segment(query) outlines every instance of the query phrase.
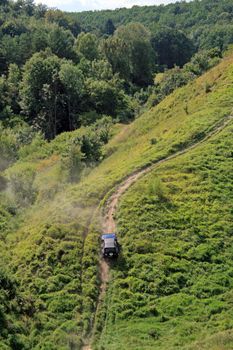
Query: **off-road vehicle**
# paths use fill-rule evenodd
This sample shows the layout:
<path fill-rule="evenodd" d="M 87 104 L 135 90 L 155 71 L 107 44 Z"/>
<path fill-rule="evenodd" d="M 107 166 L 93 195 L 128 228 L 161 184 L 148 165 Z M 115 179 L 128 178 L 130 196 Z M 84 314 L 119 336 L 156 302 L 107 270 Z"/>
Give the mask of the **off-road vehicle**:
<path fill-rule="evenodd" d="M 117 239 L 116 234 L 112 233 L 106 233 L 108 234 L 103 234 L 101 238 L 102 240 L 102 256 L 105 258 L 117 258 L 119 254 L 119 245 Z"/>

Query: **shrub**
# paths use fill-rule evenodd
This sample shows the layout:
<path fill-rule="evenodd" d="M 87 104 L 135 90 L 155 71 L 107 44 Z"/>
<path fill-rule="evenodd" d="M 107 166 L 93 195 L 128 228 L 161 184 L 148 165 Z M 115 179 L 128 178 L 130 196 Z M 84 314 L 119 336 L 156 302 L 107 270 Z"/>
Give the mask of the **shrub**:
<path fill-rule="evenodd" d="M 63 153 L 61 161 L 61 169 L 67 173 L 67 180 L 71 182 L 75 182 L 79 180 L 81 176 L 81 173 L 84 167 L 84 165 L 82 161 L 83 159 L 83 154 L 82 154 L 80 145 L 75 143 L 76 142 L 71 142 L 68 151 L 69 152 Z"/>
<path fill-rule="evenodd" d="M 16 166 L 8 170 L 7 175 L 9 182 L 9 188 L 17 205 L 20 207 L 25 207 L 31 204 L 35 201 L 36 197 L 36 190 L 34 184 L 36 174 L 35 169 L 33 165 L 29 163 L 25 163 Z"/>
<path fill-rule="evenodd" d="M 159 200 L 164 200 L 166 197 L 166 191 L 165 187 L 159 178 L 155 178 L 154 180 L 149 183 L 148 189 L 148 193 L 150 196 L 154 196 L 158 197 Z"/>
<path fill-rule="evenodd" d="M 0 192 L 5 190 L 7 187 L 7 180 L 4 176 L 0 175 Z"/>

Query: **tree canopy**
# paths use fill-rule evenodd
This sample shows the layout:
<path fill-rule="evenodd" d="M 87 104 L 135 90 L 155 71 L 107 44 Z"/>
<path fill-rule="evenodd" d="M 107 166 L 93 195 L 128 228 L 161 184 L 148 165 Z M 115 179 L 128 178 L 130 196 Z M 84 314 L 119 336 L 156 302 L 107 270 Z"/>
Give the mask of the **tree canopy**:
<path fill-rule="evenodd" d="M 158 93 L 158 86 L 153 87 L 155 75 L 168 69 L 175 69 L 177 79 L 184 83 L 182 68 L 201 50 L 201 55 L 197 56 L 191 64 L 194 76 L 199 74 L 209 67 L 208 62 L 212 55 L 211 50 L 215 49 L 219 56 L 233 41 L 233 27 L 231 23 L 233 16 L 233 7 L 230 0 L 216 1 L 205 0 L 196 2 L 171 4 L 167 6 L 135 7 L 131 9 L 122 9 L 114 11 L 86 12 L 81 15 L 67 13 L 41 5 L 36 5 L 33 0 L 3 0 L 0 6 L 0 118 L 5 124 L 16 116 L 43 133 L 49 140 L 63 131 L 72 130 L 86 123 L 94 122 L 102 115 L 108 114 L 115 120 L 127 120 L 134 117 L 141 105 L 147 101 L 152 90 L 160 97 L 153 100 L 158 101 L 172 89 L 163 89 Z M 165 76 L 168 81 L 171 77 L 166 72 Z M 206 62 L 202 61 L 206 56 Z"/>

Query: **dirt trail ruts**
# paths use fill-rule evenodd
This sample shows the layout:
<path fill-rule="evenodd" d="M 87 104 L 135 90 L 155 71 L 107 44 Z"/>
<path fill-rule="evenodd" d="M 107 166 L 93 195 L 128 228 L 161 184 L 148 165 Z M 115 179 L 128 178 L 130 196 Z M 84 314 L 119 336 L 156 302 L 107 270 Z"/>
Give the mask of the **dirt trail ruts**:
<path fill-rule="evenodd" d="M 144 175 L 148 173 L 158 166 L 181 155 L 182 155 L 195 148 L 209 139 L 224 129 L 229 123 L 233 119 L 233 115 L 229 115 L 216 124 L 203 139 L 197 141 L 186 148 L 171 155 L 163 159 L 154 162 L 153 164 L 143 168 L 136 171 L 130 175 L 117 187 L 115 191 L 112 195 L 107 202 L 103 224 L 103 232 L 116 232 L 116 225 L 114 217 L 119 201 L 122 195 L 126 192 L 128 188 L 132 185 L 140 178 Z M 100 302 L 102 300 L 107 287 L 107 284 L 109 280 L 109 266 L 105 260 L 101 260 L 100 265 L 100 270 L 101 282 L 99 298 L 97 305 L 97 309 Z M 84 346 L 81 350 L 91 350 L 91 346 Z"/>
<path fill-rule="evenodd" d="M 156 167 L 163 163 L 164 163 L 181 155 L 184 154 L 198 146 L 202 143 L 206 141 L 211 137 L 221 131 L 230 121 L 233 117 L 232 115 L 231 115 L 223 119 L 220 123 L 216 124 L 210 132 L 202 139 L 182 150 L 177 152 L 172 155 L 165 158 L 157 161 L 145 168 L 139 170 L 130 175 L 121 183 L 113 194 L 109 199 L 107 203 L 107 209 L 106 214 L 104 218 L 104 222 L 103 226 L 104 232 L 116 232 L 116 224 L 114 219 L 114 215 L 120 198 L 127 189 L 139 179 L 139 178 L 148 173 Z"/>

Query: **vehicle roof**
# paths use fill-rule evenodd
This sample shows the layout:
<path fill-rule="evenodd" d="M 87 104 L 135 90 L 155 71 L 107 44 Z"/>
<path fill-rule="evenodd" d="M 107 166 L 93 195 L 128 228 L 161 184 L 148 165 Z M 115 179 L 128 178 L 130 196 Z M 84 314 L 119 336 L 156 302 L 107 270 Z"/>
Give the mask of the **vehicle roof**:
<path fill-rule="evenodd" d="M 107 248 L 111 248 L 115 247 L 115 239 L 111 238 L 107 238 L 109 239 L 104 240 L 104 247 Z"/>
<path fill-rule="evenodd" d="M 108 239 L 112 238 L 110 239 L 116 239 L 116 234 L 112 233 L 107 233 L 109 234 L 103 234 L 102 237 L 103 240 Z"/>

